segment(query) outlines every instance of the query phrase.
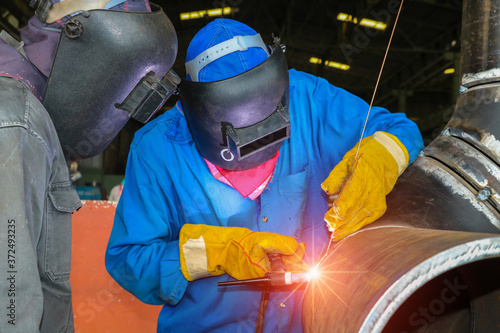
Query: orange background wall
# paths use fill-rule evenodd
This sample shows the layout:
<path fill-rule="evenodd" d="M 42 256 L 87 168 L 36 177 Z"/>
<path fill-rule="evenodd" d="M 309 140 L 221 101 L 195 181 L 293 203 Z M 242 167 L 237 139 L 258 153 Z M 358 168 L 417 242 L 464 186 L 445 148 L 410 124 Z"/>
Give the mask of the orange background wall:
<path fill-rule="evenodd" d="M 73 308 L 75 327 L 75 333 L 126 333 L 130 332 L 151 333 L 156 332 L 156 323 L 161 307 L 144 304 L 118 285 L 107 272 L 104 265 L 105 251 L 112 227 L 116 205 L 108 201 L 84 201 L 81 209 L 73 214 L 72 223 L 73 228 L 72 263 L 71 279 L 73 294 Z"/>

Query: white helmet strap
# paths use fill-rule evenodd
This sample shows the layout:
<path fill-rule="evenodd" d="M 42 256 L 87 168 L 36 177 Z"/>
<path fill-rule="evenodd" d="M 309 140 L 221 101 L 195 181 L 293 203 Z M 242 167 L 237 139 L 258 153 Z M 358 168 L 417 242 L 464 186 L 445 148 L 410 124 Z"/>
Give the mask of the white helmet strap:
<path fill-rule="evenodd" d="M 259 33 L 255 35 L 247 36 L 236 36 L 231 39 L 225 41 L 215 45 L 201 53 L 194 59 L 186 63 L 186 73 L 190 75 L 191 80 L 197 82 L 198 80 L 198 75 L 201 70 L 210 63 L 228 54 L 238 51 L 244 51 L 251 47 L 255 47 L 262 48 L 266 53 L 269 58 L 269 52 Z"/>

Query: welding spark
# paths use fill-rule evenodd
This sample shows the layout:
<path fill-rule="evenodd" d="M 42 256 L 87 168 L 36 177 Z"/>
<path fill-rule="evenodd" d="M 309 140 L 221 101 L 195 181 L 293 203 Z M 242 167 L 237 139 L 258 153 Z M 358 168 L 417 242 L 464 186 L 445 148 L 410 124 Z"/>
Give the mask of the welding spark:
<path fill-rule="evenodd" d="M 331 246 L 334 233 L 332 233 L 332 238 L 325 252 L 309 272 L 311 276 L 311 280 L 307 287 L 308 288 L 313 288 L 312 293 L 315 294 L 319 293 L 324 300 L 326 300 L 326 294 L 330 293 L 336 297 L 345 307 L 351 310 L 351 307 L 342 298 L 342 294 L 340 291 L 345 288 L 343 287 L 339 289 L 340 286 L 346 286 L 347 284 L 346 274 L 353 275 L 364 274 L 368 273 L 366 271 L 346 270 L 338 269 L 344 266 L 344 262 L 349 258 L 339 257 L 325 265 L 324 259 L 327 257 L 333 257 L 336 249 Z M 330 253 L 330 248 L 335 249 Z"/>
<path fill-rule="evenodd" d="M 319 276 L 318 266 L 316 264 L 316 267 L 315 267 L 309 272 L 310 276 L 310 280 L 312 280 L 318 278 Z"/>
<path fill-rule="evenodd" d="M 335 291 L 330 284 L 327 283 L 321 279 L 317 280 L 322 283 L 322 285 L 338 298 L 349 310 L 352 310 L 345 301 L 341 298 L 339 294 L 335 292 Z M 322 295 L 323 298 L 325 298 L 323 294 L 323 288 L 318 288 L 318 289 Z"/>
<path fill-rule="evenodd" d="M 335 231 L 333 227 L 328 227 L 333 229 L 332 231 L 330 240 L 327 248 L 324 255 L 323 256 L 317 263 L 313 270 L 314 271 L 318 268 L 321 263 L 327 256 L 329 252 L 332 242 L 333 242 L 334 232 Z"/>

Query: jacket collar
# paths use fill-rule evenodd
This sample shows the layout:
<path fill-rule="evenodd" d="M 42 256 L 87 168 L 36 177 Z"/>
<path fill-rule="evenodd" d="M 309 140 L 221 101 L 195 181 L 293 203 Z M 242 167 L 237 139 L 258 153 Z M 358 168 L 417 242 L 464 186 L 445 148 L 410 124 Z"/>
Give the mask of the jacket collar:
<path fill-rule="evenodd" d="M 0 76 L 6 76 L 15 78 L 23 82 L 28 85 L 38 99 L 42 100 L 46 85 L 47 78 L 21 53 L 13 47 L 1 39 L 0 40 Z"/>

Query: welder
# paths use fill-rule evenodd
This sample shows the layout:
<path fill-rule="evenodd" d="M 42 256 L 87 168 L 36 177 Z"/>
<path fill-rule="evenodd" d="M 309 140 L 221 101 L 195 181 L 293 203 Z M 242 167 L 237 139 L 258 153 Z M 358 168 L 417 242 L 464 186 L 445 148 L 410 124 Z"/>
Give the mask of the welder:
<path fill-rule="evenodd" d="M 41 0 L 30 2 L 37 12 L 21 32 L 22 43 L 4 32 L 0 36 L 0 241 L 1 248 L 0 269 L 0 332 L 74 332 L 70 280 L 71 258 L 71 213 L 82 206 L 70 179 L 67 161 L 95 156 L 105 148 L 130 117 L 142 118 L 156 111 L 156 107 L 144 108 L 143 102 L 132 106 L 129 101 L 137 92 L 143 80 L 163 80 L 176 58 L 177 40 L 172 24 L 163 11 L 144 0 L 110 1 Z"/>
<path fill-rule="evenodd" d="M 106 256 L 106 267 L 114 278 L 143 302 L 164 305 L 158 320 L 158 332 L 240 332 L 254 331 L 262 292 L 250 286 L 234 287 L 217 287 L 218 282 L 262 277 L 271 270 L 267 253 L 281 254 L 287 271 L 303 271 L 305 266 L 314 264 L 331 239 L 328 229 L 333 230 L 334 240 L 339 240 L 379 217 L 384 211 L 385 197 L 407 165 L 413 161 L 423 145 L 417 126 L 402 114 L 393 114 L 382 108 L 372 108 L 360 149 L 356 168 L 352 168 L 356 148 L 369 106 L 361 99 L 330 84 L 325 80 L 287 67 L 284 47 L 277 36 L 266 36 L 269 46 L 258 33 L 244 24 L 230 19 L 216 19 L 200 30 L 187 49 L 186 76 L 179 85 L 180 100 L 175 107 L 143 127 L 135 136 L 128 159 L 124 189 L 118 206 Z M 301 299 L 304 290 L 275 289 L 270 292 L 263 331 L 292 332 L 302 330 Z M 328 195 L 338 195 L 332 210 L 328 211 Z"/>

